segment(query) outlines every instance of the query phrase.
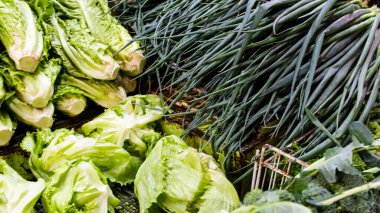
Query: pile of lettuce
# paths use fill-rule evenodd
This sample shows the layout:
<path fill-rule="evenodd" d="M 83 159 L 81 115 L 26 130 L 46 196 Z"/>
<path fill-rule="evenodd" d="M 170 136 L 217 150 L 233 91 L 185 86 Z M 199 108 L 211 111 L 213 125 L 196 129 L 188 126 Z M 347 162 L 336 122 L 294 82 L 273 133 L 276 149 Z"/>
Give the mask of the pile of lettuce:
<path fill-rule="evenodd" d="M 53 126 L 56 110 L 62 114 L 70 117 L 79 115 L 86 110 L 88 99 L 105 108 L 112 108 L 126 98 L 126 91 L 131 91 L 136 83 L 127 76 L 135 76 L 141 73 L 145 63 L 145 59 L 143 55 L 138 42 L 134 42 L 128 31 L 111 15 L 107 0 L 64 0 L 8 0 L 0 2 L 0 39 L 1 43 L 0 50 L 0 146 L 8 145 L 17 126 L 17 121 L 38 129 L 49 128 Z"/>
<path fill-rule="evenodd" d="M 21 148 L 29 154 L 28 165 L 34 177 L 45 184 L 35 198 L 36 200 L 41 195 L 42 206 L 46 212 L 114 212 L 120 200 L 112 194 L 112 190 L 109 184 L 122 186 L 133 183 L 140 207 L 140 212 L 207 212 L 232 211 L 240 206 L 239 197 L 234 187 L 212 156 L 202 153 L 187 145 L 182 139 L 175 135 L 163 136 L 159 130 L 159 125 L 168 108 L 157 95 L 136 95 L 127 98 L 116 106 L 105 110 L 103 114 L 86 123 L 80 128 L 76 130 L 62 129 L 52 130 L 47 128 L 27 133 L 21 144 Z"/>
<path fill-rule="evenodd" d="M 148 153 L 162 136 L 156 129 L 156 124 L 164 115 L 166 108 L 159 96 L 153 95 L 136 95 L 127 98 L 114 107 L 106 110 L 103 114 L 85 124 L 79 130 L 59 129 L 53 131 L 47 128 L 27 133 L 21 144 L 21 148 L 29 154 L 28 165 L 35 178 L 46 181 L 46 188 L 42 194 L 42 203 L 46 212 L 113 212 L 115 207 L 121 202 L 113 194 L 108 184 L 110 182 L 116 184 L 125 185 L 134 182 L 138 170 Z"/>

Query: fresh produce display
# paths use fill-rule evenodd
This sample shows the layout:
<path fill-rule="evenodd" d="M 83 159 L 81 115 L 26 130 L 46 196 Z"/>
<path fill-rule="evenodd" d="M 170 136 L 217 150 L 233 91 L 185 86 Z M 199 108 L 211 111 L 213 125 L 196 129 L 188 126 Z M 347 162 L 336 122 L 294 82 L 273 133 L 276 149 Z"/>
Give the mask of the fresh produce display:
<path fill-rule="evenodd" d="M 177 87 L 179 91 L 171 94 L 172 107 L 196 87 L 203 91 L 190 106 L 202 105 L 196 110 L 190 109 L 182 115 L 194 114 L 195 117 L 186 128 L 185 134 L 202 124 L 216 118 L 206 134 L 213 147 L 214 154 L 225 153 L 225 166 L 230 172 L 234 154 L 251 141 L 257 134 L 259 128 L 265 128 L 272 136 L 277 138 L 276 147 L 286 147 L 295 143 L 300 147 L 295 156 L 305 160 L 313 159 L 337 144 L 320 128 L 315 128 L 315 117 L 344 146 L 348 137 L 347 130 L 350 123 L 356 120 L 365 121 L 376 101 L 380 77 L 378 70 L 380 62 L 378 48 L 380 39 L 378 30 L 380 16 L 378 7 L 368 7 L 363 1 L 309 0 L 304 1 L 286 0 L 258 1 L 237 1 L 225 0 L 193 1 L 171 0 L 161 2 L 144 0 L 134 4 L 136 11 L 127 13 L 126 21 L 137 24 L 137 38 L 145 48 L 150 61 L 144 75 L 152 74 L 160 83 L 160 88 Z"/>
<path fill-rule="evenodd" d="M 64 13 L 63 6 L 58 1 L 48 0 L 9 0 L 0 2 L 0 13 L 3 18 L 0 21 L 0 40 L 2 44 L 0 48 L 0 110 L 2 111 L 1 146 L 8 145 L 16 127 L 15 119 L 34 128 L 51 128 L 55 118 L 55 109 L 65 115 L 72 117 L 80 115 L 87 107 L 87 98 L 99 105 L 106 108 L 114 107 L 121 101 L 126 98 L 126 93 L 123 87 L 129 87 L 125 81 L 121 82 L 125 75 L 135 75 L 141 72 L 145 60 L 137 42 L 129 43 L 132 39 L 127 30 L 111 15 L 106 12 L 109 8 L 105 0 L 101 4 L 94 1 L 86 11 L 98 11 L 92 15 L 85 18 L 81 16 L 73 16 Z M 118 77 L 120 67 L 124 69 L 123 77 Z M 77 1 L 79 5 L 91 1 Z M 99 24 L 100 29 L 96 29 L 94 23 Z M 125 46 L 121 55 L 117 52 Z M 106 30 L 109 26 L 112 30 Z M 6 114 L 15 115 L 10 117 Z M 100 16 L 101 11 L 104 15 Z"/>
<path fill-rule="evenodd" d="M 288 212 L 365 213 L 380 212 L 380 116 L 379 112 L 380 64 L 380 2 L 359 0 L 199 0 L 195 1 L 175 0 L 158 1 L 146 0 L 5 0 L 0 2 L 0 158 L 0 212 L 80 212 L 132 212 L 245 213 Z"/>

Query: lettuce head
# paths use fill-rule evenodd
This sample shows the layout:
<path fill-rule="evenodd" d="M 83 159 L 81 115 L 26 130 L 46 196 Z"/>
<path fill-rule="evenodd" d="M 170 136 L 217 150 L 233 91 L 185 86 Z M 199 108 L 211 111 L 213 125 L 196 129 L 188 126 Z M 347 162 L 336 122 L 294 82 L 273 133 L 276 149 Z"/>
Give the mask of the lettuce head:
<path fill-rule="evenodd" d="M 176 136 L 168 136 L 159 140 L 151 152 L 138 171 L 136 176 L 135 185 L 135 192 L 138 198 L 140 206 L 140 212 L 157 212 L 161 210 L 169 212 L 216 212 L 224 210 L 230 211 L 239 206 L 240 203 L 239 198 L 235 189 L 225 176 L 211 156 L 200 153 L 197 150 L 187 146 L 183 140 Z"/>

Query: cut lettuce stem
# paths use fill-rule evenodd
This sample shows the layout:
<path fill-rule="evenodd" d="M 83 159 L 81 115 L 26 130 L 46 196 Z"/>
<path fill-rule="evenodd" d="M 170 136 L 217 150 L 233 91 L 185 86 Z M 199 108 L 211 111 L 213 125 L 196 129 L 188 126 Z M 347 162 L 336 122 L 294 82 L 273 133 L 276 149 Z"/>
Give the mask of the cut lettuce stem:
<path fill-rule="evenodd" d="M 6 101 L 7 107 L 11 110 L 18 120 L 24 123 L 34 127 L 37 128 L 48 128 L 52 127 L 54 119 L 53 120 L 54 109 L 54 105 L 50 102 L 46 107 L 42 108 L 35 108 L 23 102 L 17 98 L 16 97 L 12 97 Z"/>
<path fill-rule="evenodd" d="M 16 127 L 15 123 L 13 122 L 7 112 L 3 110 L 4 111 L 0 111 L 0 146 L 5 146 L 9 145 L 9 143 L 13 135 L 15 127 Z"/>
<path fill-rule="evenodd" d="M 82 113 L 85 109 L 87 105 L 87 100 L 83 95 L 79 94 L 68 93 L 58 97 L 55 101 L 55 108 L 62 113 L 67 116 L 72 117 L 76 116 Z"/>

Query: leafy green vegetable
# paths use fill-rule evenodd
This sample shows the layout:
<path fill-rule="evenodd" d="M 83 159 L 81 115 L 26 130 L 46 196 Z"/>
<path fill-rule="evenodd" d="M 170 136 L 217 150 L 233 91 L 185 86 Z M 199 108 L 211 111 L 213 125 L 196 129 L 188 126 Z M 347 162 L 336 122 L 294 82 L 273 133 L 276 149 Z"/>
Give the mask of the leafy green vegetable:
<path fill-rule="evenodd" d="M 200 129 L 200 127 L 197 128 L 197 132 L 201 132 L 201 135 L 193 134 L 191 133 L 184 136 L 184 134 L 183 136 L 184 130 L 181 125 L 170 120 L 165 120 L 163 119 L 159 121 L 159 125 L 161 129 L 162 132 L 166 135 L 175 135 L 182 138 L 186 143 L 187 145 L 202 151 L 203 152 L 212 155 L 213 153 L 211 144 L 207 140 L 202 137 L 202 133 L 204 133 L 205 132 Z"/>
<path fill-rule="evenodd" d="M 193 205 L 198 209 L 199 207 L 199 213 L 208 213 L 215 209 L 221 209 L 231 211 L 239 205 L 239 198 L 234 187 L 228 180 L 225 176 L 223 172 L 219 167 L 215 160 L 209 155 L 205 154 L 200 154 L 201 156 L 202 167 L 206 172 L 208 177 L 206 178 L 210 181 L 203 194 Z"/>
<path fill-rule="evenodd" d="M 280 202 L 273 202 L 262 205 L 257 207 L 253 205 L 251 206 L 244 206 L 237 209 L 231 212 L 232 213 L 274 213 L 278 212 L 295 213 L 311 213 L 312 211 L 308 208 L 302 205 L 296 203 L 290 202 L 282 201 Z"/>
<path fill-rule="evenodd" d="M 155 95 L 136 95 L 127 98 L 115 107 L 107 110 L 96 118 L 86 123 L 80 128 L 84 135 L 95 138 L 98 140 L 107 141 L 126 148 L 131 154 L 139 156 L 144 156 L 148 148 L 153 146 L 159 139 L 161 135 L 155 131 L 151 123 L 162 118 L 164 114 L 165 108 L 160 97 Z"/>
<path fill-rule="evenodd" d="M 3 77 L 0 75 L 0 106 L 1 104 L 3 101 L 3 99 L 6 97 L 6 93 L 7 94 L 5 85 Z"/>
<path fill-rule="evenodd" d="M 135 41 L 131 44 L 132 38 L 126 29 L 109 13 L 110 9 L 107 0 L 54 0 L 55 8 L 66 16 L 83 20 L 89 28 L 93 36 L 103 43 L 110 46 L 112 53 L 117 56 L 116 60 L 120 64 L 123 71 L 127 71 L 127 74 L 131 76 L 135 76 L 141 73 L 145 63 L 145 59 L 141 52 L 139 43 Z"/>
<path fill-rule="evenodd" d="M 244 198 L 243 203 L 245 205 L 255 205 L 257 206 L 265 204 L 265 203 L 283 201 L 289 201 L 294 202 L 295 198 L 292 194 L 285 190 L 264 191 L 258 190 L 260 189 L 256 189 L 252 191 L 247 193 Z"/>
<path fill-rule="evenodd" d="M 42 198 L 43 205 L 46 212 L 56 213 L 57 212 L 94 212 L 101 213 L 114 212 L 114 207 L 120 202 L 113 194 L 110 188 L 107 184 L 107 180 L 101 173 L 98 168 L 95 167 L 93 163 L 79 160 L 74 162 L 69 165 L 65 165 L 58 169 L 56 171 L 47 184 L 46 189 L 43 193 Z"/>
<path fill-rule="evenodd" d="M 49 129 L 43 129 L 33 133 L 28 133 L 21 143 L 22 149 L 30 153 L 29 163 L 32 171 L 35 176 L 44 178 L 46 180 L 62 165 L 76 159 L 89 159 L 99 168 L 103 175 L 112 181 L 122 184 L 130 183 L 134 180 L 137 170 L 141 164 L 141 160 L 130 155 L 127 151 L 120 147 L 111 143 L 97 140 L 78 134 L 66 129 L 60 129 L 53 132 Z"/>
<path fill-rule="evenodd" d="M 51 127 L 53 123 L 54 106 L 50 101 L 49 103 L 46 107 L 42 108 L 35 108 L 23 102 L 17 98 L 16 97 L 12 97 L 6 101 L 6 103 L 11 112 L 15 115 L 16 119 L 24 123 L 32 126 L 36 128 L 49 128 Z"/>
<path fill-rule="evenodd" d="M 13 135 L 14 131 L 16 128 L 16 123 L 12 121 L 12 120 L 6 111 L 0 111 L 0 146 L 5 146 L 9 144 L 9 142 Z"/>
<path fill-rule="evenodd" d="M 239 205 L 239 198 L 232 184 L 228 181 L 215 162 L 212 157 L 199 153 L 195 149 L 188 147 L 178 136 L 168 136 L 159 140 L 148 157 L 144 162 L 138 171 L 135 182 L 135 192 L 139 200 L 140 208 L 140 212 L 152 212 L 158 209 L 162 209 L 169 212 L 217 212 L 222 209 L 229 211 L 235 208 Z"/>
<path fill-rule="evenodd" d="M 308 202 L 316 206 L 328 206 L 336 202 L 353 195 L 359 193 L 370 190 L 371 189 L 375 189 L 380 187 L 380 180 L 378 180 L 373 182 L 372 182 L 361 185 L 356 187 L 339 193 L 326 199 L 322 200 L 309 200 Z"/>
<path fill-rule="evenodd" d="M 16 91 L 16 95 L 19 99 L 28 104 L 34 107 L 38 108 L 42 108 L 47 106 L 53 95 L 54 89 L 54 84 L 57 77 L 61 70 L 61 59 L 51 59 L 48 61 L 42 61 L 37 69 L 34 73 L 27 73 L 22 71 L 18 71 L 15 66 L 6 55 L 0 55 L 1 62 L 0 63 L 0 68 L 4 75 L 8 75 L 11 81 L 9 86 L 13 87 Z"/>
<path fill-rule="evenodd" d="M 233 213 L 250 213 L 254 212 L 259 213 L 285 212 L 296 213 L 311 213 L 311 210 L 304 206 L 299 204 L 295 203 L 296 199 L 291 193 L 285 190 L 262 191 L 258 189 L 252 191 L 247 193 L 244 198 L 243 202 L 243 206 L 231 212 Z"/>
<path fill-rule="evenodd" d="M 40 196 L 45 187 L 45 181 L 39 178 L 37 182 L 31 182 L 24 179 L 6 163 L 6 161 L 0 158 L 0 212 L 25 213 L 33 213 L 33 208 Z"/>
<path fill-rule="evenodd" d="M 65 85 L 69 85 L 74 87 L 79 88 L 87 94 L 85 95 L 96 103 L 106 108 L 110 108 L 116 106 L 118 103 L 126 98 L 126 94 L 123 88 L 116 85 L 116 81 L 103 81 L 92 79 L 86 79 L 78 78 L 71 76 L 67 74 L 63 74 L 59 77 L 61 77 L 60 84 Z"/>
<path fill-rule="evenodd" d="M 64 65 L 66 69 L 79 71 L 86 75 L 95 79 L 106 80 L 112 80 L 116 78 L 119 70 L 119 66 L 113 58 L 111 53 L 107 50 L 107 46 L 95 39 L 90 33 L 87 28 L 81 26 L 80 22 L 78 20 L 74 19 L 63 20 L 58 17 L 53 16 L 51 23 L 54 29 L 52 45 L 56 50 L 57 53 L 61 56 L 64 61 Z"/>
<path fill-rule="evenodd" d="M 84 111 L 87 105 L 86 93 L 79 89 L 71 86 L 65 85 L 58 85 L 57 90 L 54 95 L 53 98 L 54 105 L 57 110 L 70 117 L 73 117 L 78 115 Z"/>
<path fill-rule="evenodd" d="M 40 60 L 43 52 L 43 38 L 31 9 L 28 4 L 20 0 L 8 0 L 0 2 L 0 24 L 0 39 L 7 51 L 9 56 L 15 63 L 17 69 L 28 72 L 34 72 L 38 66 Z"/>

